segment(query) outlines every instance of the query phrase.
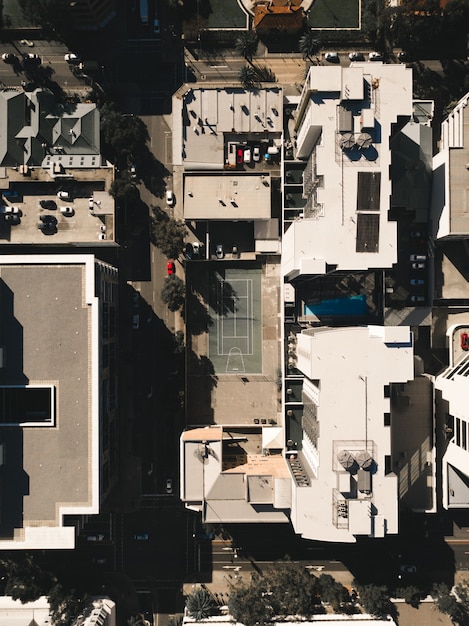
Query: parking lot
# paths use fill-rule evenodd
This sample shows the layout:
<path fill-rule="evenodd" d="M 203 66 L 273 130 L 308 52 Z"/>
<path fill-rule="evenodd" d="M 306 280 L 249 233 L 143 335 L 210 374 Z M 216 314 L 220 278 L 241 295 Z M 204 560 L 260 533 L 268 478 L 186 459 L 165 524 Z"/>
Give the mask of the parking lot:
<path fill-rule="evenodd" d="M 392 271 L 386 273 L 385 288 L 385 305 L 393 308 L 428 306 L 432 298 L 429 282 L 429 277 L 431 245 L 426 225 L 421 223 L 414 223 L 409 220 L 405 220 L 405 216 L 398 223 L 398 238 L 399 262 Z"/>

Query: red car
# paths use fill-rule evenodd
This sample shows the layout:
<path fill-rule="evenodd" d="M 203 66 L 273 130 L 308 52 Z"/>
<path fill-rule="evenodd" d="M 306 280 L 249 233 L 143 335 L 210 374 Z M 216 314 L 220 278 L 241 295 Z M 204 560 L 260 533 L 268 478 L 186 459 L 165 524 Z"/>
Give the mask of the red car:
<path fill-rule="evenodd" d="M 244 155 L 243 150 L 241 147 L 238 147 L 236 151 L 236 160 L 237 164 L 242 164 L 243 162 Z"/>
<path fill-rule="evenodd" d="M 175 265 L 173 261 L 171 260 L 170 259 L 167 263 L 167 275 L 171 275 L 175 274 Z"/>
<path fill-rule="evenodd" d="M 467 351 L 469 350 L 469 337 L 468 333 L 464 332 L 465 333 L 461 333 L 461 346 L 462 350 Z"/>

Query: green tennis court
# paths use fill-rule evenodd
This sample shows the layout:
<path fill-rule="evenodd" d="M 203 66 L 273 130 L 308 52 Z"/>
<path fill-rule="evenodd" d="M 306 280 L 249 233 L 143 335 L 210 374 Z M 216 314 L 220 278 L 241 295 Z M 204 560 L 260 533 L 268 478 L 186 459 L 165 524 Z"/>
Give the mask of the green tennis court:
<path fill-rule="evenodd" d="M 230 373 L 262 373 L 262 317 L 261 294 L 261 272 L 260 268 L 246 269 L 228 268 L 213 272 L 210 276 L 210 315 L 215 322 L 209 329 L 209 357 L 217 374 Z"/>
<path fill-rule="evenodd" d="M 312 5 L 308 15 L 308 24 L 311 28 L 326 29 L 360 29 L 361 0 L 315 0 Z"/>

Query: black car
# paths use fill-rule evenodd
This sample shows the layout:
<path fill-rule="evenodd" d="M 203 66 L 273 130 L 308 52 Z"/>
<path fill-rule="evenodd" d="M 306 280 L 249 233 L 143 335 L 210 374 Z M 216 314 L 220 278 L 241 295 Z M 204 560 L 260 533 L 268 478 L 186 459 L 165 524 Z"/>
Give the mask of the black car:
<path fill-rule="evenodd" d="M 41 63 L 41 59 L 38 54 L 29 53 L 25 53 L 27 54 L 23 54 L 23 64 L 40 65 Z"/>
<path fill-rule="evenodd" d="M 49 215 L 41 215 L 40 218 L 41 222 L 45 223 L 43 224 L 51 225 L 55 226 L 57 223 L 57 219 L 55 216 Z"/>
<path fill-rule="evenodd" d="M 57 205 L 55 201 L 53 200 L 40 200 L 40 204 L 41 208 L 51 210 L 55 210 L 57 209 Z"/>
<path fill-rule="evenodd" d="M 6 63 L 14 64 L 18 63 L 18 59 L 16 55 L 11 53 L 5 53 L 3 54 L 2 55 L 2 60 Z"/>

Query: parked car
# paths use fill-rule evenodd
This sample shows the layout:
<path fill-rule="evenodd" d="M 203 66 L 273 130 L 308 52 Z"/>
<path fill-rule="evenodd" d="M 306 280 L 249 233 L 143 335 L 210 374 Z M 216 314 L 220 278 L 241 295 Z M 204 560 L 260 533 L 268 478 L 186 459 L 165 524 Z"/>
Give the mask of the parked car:
<path fill-rule="evenodd" d="M 20 214 L 4 214 L 3 217 L 4 222 L 6 222 L 11 226 L 19 225 L 21 222 L 21 218 Z M 54 234 L 52 233 L 43 233 L 46 234 Z"/>
<path fill-rule="evenodd" d="M 364 56 L 362 53 L 358 52 L 352 52 L 348 54 L 350 61 L 364 61 Z"/>
<path fill-rule="evenodd" d="M 225 255 L 224 254 L 223 244 L 217 244 L 216 248 L 216 252 L 215 252 L 217 259 L 223 259 Z"/>
<path fill-rule="evenodd" d="M 215 534 L 213 531 L 203 530 L 205 529 L 200 529 L 195 531 L 192 536 L 196 539 L 203 540 L 214 540 L 215 538 Z"/>
<path fill-rule="evenodd" d="M 7 189 L 9 190 L 4 190 L 2 193 L 5 198 L 18 198 L 19 196 L 19 192 L 13 189 Z"/>
<path fill-rule="evenodd" d="M 134 330 L 138 330 L 139 328 L 139 316 L 138 314 L 134 314 L 132 317 L 132 329 Z"/>
<path fill-rule="evenodd" d="M 383 60 L 383 56 L 381 53 L 374 51 L 372 52 L 370 52 L 368 56 L 370 62 L 371 61 L 381 61 Z"/>
<path fill-rule="evenodd" d="M 175 264 L 172 260 L 168 260 L 167 263 L 167 275 L 171 275 L 175 274 L 176 271 Z"/>
<path fill-rule="evenodd" d="M 94 542 L 103 541 L 104 539 L 104 535 L 102 534 L 97 534 L 95 535 L 88 535 L 86 538 L 87 541 Z"/>
<path fill-rule="evenodd" d="M 425 282 L 423 279 L 412 278 L 410 281 L 410 284 L 414 286 L 423 286 Z"/>
<path fill-rule="evenodd" d="M 172 494 L 173 490 L 173 488 L 172 479 L 168 478 L 166 481 L 166 493 L 168 494 Z"/>
<path fill-rule="evenodd" d="M 27 54 L 23 54 L 23 61 L 26 63 L 33 63 L 38 65 L 41 64 L 41 59 L 38 54 L 30 53 L 25 53 Z"/>
<path fill-rule="evenodd" d="M 407 52 L 403 51 L 401 51 L 397 54 L 397 58 L 401 61 L 405 61 L 408 60 L 409 56 Z"/>
<path fill-rule="evenodd" d="M 461 349 L 465 351 L 468 351 L 469 349 L 469 337 L 468 333 L 464 332 L 462 333 L 461 334 Z"/>
<path fill-rule="evenodd" d="M 72 217 L 75 213 L 75 211 L 73 207 L 69 206 L 64 206 L 66 207 L 61 207 L 60 210 L 61 214 L 65 216 L 66 217 Z"/>
<path fill-rule="evenodd" d="M 254 146 L 253 149 L 252 155 L 253 161 L 257 162 L 260 161 L 261 155 L 260 146 Z"/>
<path fill-rule="evenodd" d="M 200 254 L 200 244 L 198 241 L 194 241 L 192 244 L 193 254 L 194 258 L 199 258 Z"/>
<path fill-rule="evenodd" d="M 415 270 L 424 270 L 425 268 L 425 263 L 423 262 L 419 262 L 421 263 L 412 263 L 411 267 Z"/>
<path fill-rule="evenodd" d="M 244 150 L 243 157 L 244 162 L 246 163 L 250 163 L 251 161 L 251 149 L 250 147 L 246 147 Z"/>
<path fill-rule="evenodd" d="M 410 301 L 413 303 L 421 303 L 425 301 L 425 297 L 422 295 L 411 295 L 410 297 Z"/>
<path fill-rule="evenodd" d="M 153 30 L 154 34 L 160 34 L 160 24 L 159 19 L 155 18 L 153 24 Z"/>
<path fill-rule="evenodd" d="M 57 205 L 55 201 L 53 200 L 40 200 L 39 204 L 41 208 L 49 210 L 55 210 L 57 209 Z"/>
<path fill-rule="evenodd" d="M 134 539 L 137 541 L 144 541 L 149 540 L 149 534 L 145 532 L 141 532 L 143 533 L 135 533 L 134 535 Z"/>
<path fill-rule="evenodd" d="M 18 62 L 18 58 L 15 54 L 11 53 L 3 53 L 2 55 L 2 59 L 5 63 L 14 64 Z"/>
<path fill-rule="evenodd" d="M 64 55 L 64 59 L 67 63 L 72 64 L 77 64 L 81 62 L 81 58 L 80 55 L 73 53 L 68 53 Z"/>
<path fill-rule="evenodd" d="M 425 262 L 426 260 L 426 255 L 420 254 L 415 254 L 415 253 L 410 255 L 409 260 L 412 262 Z"/>
<path fill-rule="evenodd" d="M 336 52 L 326 52 L 324 56 L 325 60 L 332 63 L 339 63 L 340 59 L 338 53 Z"/>
<path fill-rule="evenodd" d="M 242 164 L 243 160 L 243 149 L 240 147 L 238 147 L 236 151 L 236 160 L 237 164 Z"/>
<path fill-rule="evenodd" d="M 415 565 L 409 565 L 405 564 L 400 566 L 400 572 L 407 574 L 417 573 L 417 569 Z"/>
<path fill-rule="evenodd" d="M 192 260 L 193 256 L 194 253 L 192 244 L 188 242 L 187 242 L 184 247 L 183 253 L 184 251 L 184 257 L 188 260 Z"/>
<path fill-rule="evenodd" d="M 62 200 L 72 200 L 72 197 L 70 192 L 68 191 L 62 190 L 57 192 L 57 197 Z"/>
<path fill-rule="evenodd" d="M 132 306 L 134 309 L 138 309 L 139 308 L 140 294 L 138 291 L 134 291 L 132 294 Z"/>
<path fill-rule="evenodd" d="M 165 195 L 166 199 L 166 203 L 169 207 L 173 207 L 175 203 L 175 198 L 174 194 L 172 190 L 167 190 Z"/>

